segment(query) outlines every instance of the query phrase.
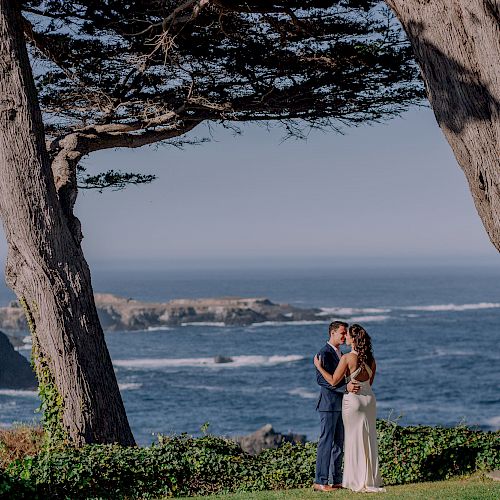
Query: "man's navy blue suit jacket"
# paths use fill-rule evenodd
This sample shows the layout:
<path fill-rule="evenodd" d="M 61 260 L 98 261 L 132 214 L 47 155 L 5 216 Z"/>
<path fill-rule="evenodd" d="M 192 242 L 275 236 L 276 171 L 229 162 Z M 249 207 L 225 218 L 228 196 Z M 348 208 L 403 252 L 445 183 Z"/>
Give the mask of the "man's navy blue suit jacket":
<path fill-rule="evenodd" d="M 335 386 L 330 385 L 323 377 L 320 372 L 316 369 L 317 382 L 320 387 L 320 395 L 316 407 L 316 411 L 342 411 L 342 399 L 346 389 L 346 383 L 344 380 Z M 327 343 L 318 353 L 322 362 L 322 365 L 328 373 L 333 374 L 340 361 L 334 349 Z"/>

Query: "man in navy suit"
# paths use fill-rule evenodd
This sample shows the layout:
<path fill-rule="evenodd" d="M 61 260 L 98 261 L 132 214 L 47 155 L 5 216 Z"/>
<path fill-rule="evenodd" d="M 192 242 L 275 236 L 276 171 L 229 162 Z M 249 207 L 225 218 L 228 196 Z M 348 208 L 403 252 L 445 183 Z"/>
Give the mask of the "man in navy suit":
<path fill-rule="evenodd" d="M 322 376 L 316 369 L 317 382 L 320 387 L 320 394 L 316 408 L 320 415 L 321 429 L 317 450 L 316 473 L 313 488 L 319 491 L 331 491 L 342 486 L 342 466 L 344 435 L 344 430 L 342 418 L 342 403 L 343 395 L 348 392 L 358 392 L 359 384 L 355 382 L 349 382 L 348 384 L 344 381 L 335 386 L 330 385 Z M 318 353 L 322 365 L 328 373 L 333 374 L 342 356 L 340 345 L 344 343 L 347 332 L 348 324 L 341 321 L 334 321 L 329 326 L 329 339 L 326 344 Z"/>

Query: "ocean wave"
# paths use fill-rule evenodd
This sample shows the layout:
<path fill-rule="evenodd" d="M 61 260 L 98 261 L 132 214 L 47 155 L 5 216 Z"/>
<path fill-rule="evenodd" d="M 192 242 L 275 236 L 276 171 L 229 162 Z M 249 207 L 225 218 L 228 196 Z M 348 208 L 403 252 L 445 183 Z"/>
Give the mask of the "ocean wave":
<path fill-rule="evenodd" d="M 0 389 L 0 395 L 8 396 L 13 397 L 38 397 L 38 392 L 36 391 L 30 390 L 26 390 L 4 389 Z"/>
<path fill-rule="evenodd" d="M 181 326 L 195 326 L 214 327 L 225 327 L 227 323 L 221 322 L 184 322 L 186 323 L 181 323 Z"/>
<path fill-rule="evenodd" d="M 32 347 L 32 339 L 31 335 L 29 335 L 22 338 L 22 340 L 23 344 L 15 347 L 13 348 L 17 351 L 24 350 L 30 350 Z"/>
<path fill-rule="evenodd" d="M 386 314 L 395 310 L 404 311 L 427 312 L 456 312 L 473 310 L 494 309 L 500 308 L 500 303 L 488 302 L 481 302 L 479 303 L 457 304 L 452 303 L 446 304 L 417 305 L 411 306 L 374 307 L 370 308 L 340 307 L 325 307 L 321 308 L 321 312 L 316 316 L 331 316 L 349 317 L 347 321 L 354 318 L 376 315 L 387 320 Z M 407 314 L 403 317 L 413 318 L 419 315 Z"/>
<path fill-rule="evenodd" d="M 325 320 L 299 320 L 297 321 L 268 321 L 252 323 L 249 327 L 275 326 L 294 326 L 315 325 L 321 325 L 328 324 L 329 321 Z"/>
<path fill-rule="evenodd" d="M 450 356 L 454 357 L 465 356 L 470 357 L 473 355 L 472 351 L 449 348 L 435 348 L 433 354 L 433 355 L 442 357 L 443 356 Z"/>
<path fill-rule="evenodd" d="M 134 390 L 139 389 L 144 385 L 141 383 L 119 383 L 118 386 L 119 386 L 119 390 L 123 391 L 126 390 Z"/>
<path fill-rule="evenodd" d="M 182 386 L 178 386 L 185 390 L 191 389 L 192 390 L 200 391 L 217 392 L 226 392 L 228 387 L 220 386 L 198 385 L 185 385 L 183 384 Z"/>
<path fill-rule="evenodd" d="M 304 359 L 304 356 L 296 355 L 288 355 L 282 356 L 278 355 L 272 356 L 263 356 L 255 355 L 243 356 L 232 356 L 232 362 L 224 363 L 216 363 L 214 357 L 192 358 L 142 358 L 114 360 L 113 364 L 118 367 L 130 369 L 154 369 L 184 367 L 198 367 L 221 368 L 236 368 L 244 366 L 267 366 L 298 361 Z"/>
<path fill-rule="evenodd" d="M 145 331 L 149 332 L 156 331 L 164 331 L 171 330 L 171 328 L 166 326 L 151 326 L 144 330 Z"/>
<path fill-rule="evenodd" d="M 500 308 L 500 303 L 480 302 L 482 303 L 468 304 L 442 304 L 423 306 L 413 306 L 401 307 L 400 309 L 404 310 L 413 311 L 427 311 L 431 312 L 452 311 L 463 311 L 474 310 L 489 309 Z"/>
<path fill-rule="evenodd" d="M 387 313 L 391 312 L 391 309 L 385 308 L 362 308 L 340 307 L 322 307 L 321 312 L 316 315 L 321 316 L 346 316 L 372 314 Z"/>
<path fill-rule="evenodd" d="M 359 323 L 368 322 L 366 323 L 384 321 L 388 320 L 391 316 L 383 315 L 367 315 L 365 316 L 356 316 L 348 318 L 345 320 L 349 323 Z"/>
<path fill-rule="evenodd" d="M 287 394 L 294 396 L 298 396 L 304 399 L 314 399 L 318 398 L 318 393 L 302 388 L 297 388 L 287 391 Z"/>

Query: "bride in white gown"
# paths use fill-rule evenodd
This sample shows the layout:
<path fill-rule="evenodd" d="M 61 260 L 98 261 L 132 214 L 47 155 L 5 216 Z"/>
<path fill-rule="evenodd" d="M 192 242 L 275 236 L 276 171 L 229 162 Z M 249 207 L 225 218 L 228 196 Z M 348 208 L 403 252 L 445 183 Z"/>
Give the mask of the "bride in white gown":
<path fill-rule="evenodd" d="M 357 492 L 383 492 L 382 481 L 379 470 L 377 438 L 376 431 L 376 399 L 371 387 L 375 376 L 376 366 L 372 351 L 371 339 L 365 329 L 359 325 L 354 324 L 349 327 L 345 342 L 351 346 L 351 352 L 342 356 L 335 372 L 330 374 L 321 366 L 319 358 L 315 357 L 314 362 L 316 367 L 330 384 L 337 385 L 345 376 L 360 383 L 360 390 L 356 393 L 348 393 L 343 397 L 342 414 L 345 432 L 344 443 L 344 469 L 342 486 Z"/>

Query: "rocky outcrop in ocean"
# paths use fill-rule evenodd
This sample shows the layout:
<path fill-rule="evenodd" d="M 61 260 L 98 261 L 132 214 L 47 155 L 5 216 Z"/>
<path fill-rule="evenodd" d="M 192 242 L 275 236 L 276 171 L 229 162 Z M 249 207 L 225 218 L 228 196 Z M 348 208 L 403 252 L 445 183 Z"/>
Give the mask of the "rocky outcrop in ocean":
<path fill-rule="evenodd" d="M 34 373 L 27 359 L 16 351 L 5 334 L 0 331 L 0 388 L 7 389 L 35 389 L 37 386 L 37 381 Z"/>
<path fill-rule="evenodd" d="M 300 443 L 304 444 L 306 441 L 306 436 L 301 434 L 284 434 L 274 431 L 274 430 L 271 424 L 267 424 L 253 433 L 245 436 L 240 436 L 231 438 L 239 444 L 243 451 L 253 455 L 256 455 L 265 449 L 276 448 L 287 442 L 294 443 Z"/>
<path fill-rule="evenodd" d="M 325 320 L 324 316 L 320 317 L 321 310 L 314 308 L 300 308 L 286 304 L 276 304 L 265 298 L 224 298 L 202 299 L 179 299 L 164 303 L 150 303 L 108 294 L 96 293 L 95 299 L 98 312 L 103 328 L 108 331 L 125 330 L 143 330 L 154 328 L 195 324 L 201 325 L 205 323 L 225 325 L 249 325 L 254 323 L 273 322 L 286 322 L 320 320 Z M 15 302 L 6 307 L 0 307 L 0 328 L 7 330 L 27 330 L 23 310 Z"/>

